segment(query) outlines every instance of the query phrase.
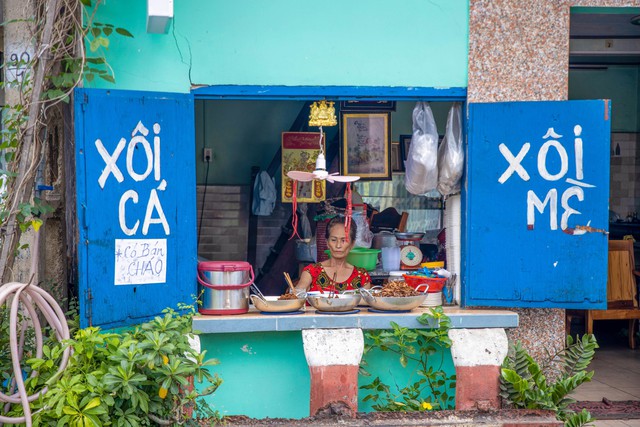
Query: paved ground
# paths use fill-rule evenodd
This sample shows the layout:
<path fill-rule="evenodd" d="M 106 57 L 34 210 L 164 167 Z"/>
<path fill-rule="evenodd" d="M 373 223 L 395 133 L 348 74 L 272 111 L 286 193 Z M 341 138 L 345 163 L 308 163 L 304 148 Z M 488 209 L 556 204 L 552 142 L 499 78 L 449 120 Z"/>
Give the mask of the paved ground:
<path fill-rule="evenodd" d="M 601 338 L 601 348 L 597 350 L 591 367 L 595 372 L 592 382 L 581 385 L 572 396 L 575 400 L 584 401 L 602 402 L 603 398 L 613 401 L 640 401 L 640 348 L 631 351 L 626 345 L 626 338 L 622 337 L 615 339 L 610 335 L 606 340 Z M 595 423 L 595 427 L 640 427 L 640 413 L 637 409 L 633 412 L 622 413 L 619 419 L 603 419 Z"/>

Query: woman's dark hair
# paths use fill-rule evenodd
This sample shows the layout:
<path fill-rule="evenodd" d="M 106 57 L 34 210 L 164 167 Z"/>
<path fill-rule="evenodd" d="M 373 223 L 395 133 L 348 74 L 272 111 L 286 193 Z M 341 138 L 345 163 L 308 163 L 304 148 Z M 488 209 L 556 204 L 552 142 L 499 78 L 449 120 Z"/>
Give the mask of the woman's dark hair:
<path fill-rule="evenodd" d="M 344 225 L 345 217 L 340 215 L 331 219 L 327 225 L 325 232 L 325 237 L 328 241 L 332 227 L 338 224 Z M 357 232 L 357 228 L 356 223 L 352 221 L 350 226 L 350 230 L 349 234 L 350 242 L 351 243 L 355 242 Z"/>

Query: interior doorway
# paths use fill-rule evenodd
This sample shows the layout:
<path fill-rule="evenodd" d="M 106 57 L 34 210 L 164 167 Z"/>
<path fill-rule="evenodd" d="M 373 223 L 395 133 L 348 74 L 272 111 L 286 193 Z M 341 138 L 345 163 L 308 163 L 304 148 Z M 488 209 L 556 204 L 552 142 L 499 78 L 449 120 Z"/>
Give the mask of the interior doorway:
<path fill-rule="evenodd" d="M 609 239 L 621 239 L 629 235 L 634 237 L 636 268 L 640 267 L 640 194 L 640 89 L 640 8 L 572 8 L 570 26 L 569 86 L 568 99 L 610 99 L 612 112 L 610 162 Z M 602 346 L 626 346 L 629 330 L 627 320 L 611 320 L 595 322 L 594 332 Z M 585 332 L 581 316 L 573 317 L 572 334 Z M 638 303 L 636 286 L 636 308 Z"/>

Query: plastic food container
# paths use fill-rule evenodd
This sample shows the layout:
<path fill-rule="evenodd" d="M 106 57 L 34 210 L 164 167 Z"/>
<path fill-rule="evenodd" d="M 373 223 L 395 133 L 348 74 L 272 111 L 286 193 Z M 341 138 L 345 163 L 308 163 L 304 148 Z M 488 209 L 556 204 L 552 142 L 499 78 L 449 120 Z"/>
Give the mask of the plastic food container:
<path fill-rule="evenodd" d="M 415 288 L 422 284 L 427 284 L 429 287 L 427 292 L 432 293 L 441 292 L 446 283 L 447 279 L 445 278 L 433 278 L 424 276 L 416 275 L 411 275 L 405 274 L 403 276 L 406 284 L 414 288 Z"/>
<path fill-rule="evenodd" d="M 378 259 L 378 254 L 382 251 L 379 249 L 373 249 L 357 247 L 354 247 L 347 256 L 346 261 L 351 264 L 357 267 L 363 268 L 367 270 L 375 270 Z M 330 256 L 330 252 L 328 249 L 324 252 Z"/>
<path fill-rule="evenodd" d="M 434 261 L 432 262 L 426 262 L 421 264 L 421 267 L 426 268 L 432 269 L 439 268 L 444 268 L 444 261 Z"/>

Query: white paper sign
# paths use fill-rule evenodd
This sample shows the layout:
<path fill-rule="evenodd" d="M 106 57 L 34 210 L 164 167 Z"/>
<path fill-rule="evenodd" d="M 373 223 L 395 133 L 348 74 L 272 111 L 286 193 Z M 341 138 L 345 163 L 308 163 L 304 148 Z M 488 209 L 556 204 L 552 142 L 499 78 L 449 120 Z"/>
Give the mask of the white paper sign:
<path fill-rule="evenodd" d="M 134 285 L 141 284 L 162 283 L 166 283 L 167 247 L 166 239 L 115 239 L 115 285 Z"/>

